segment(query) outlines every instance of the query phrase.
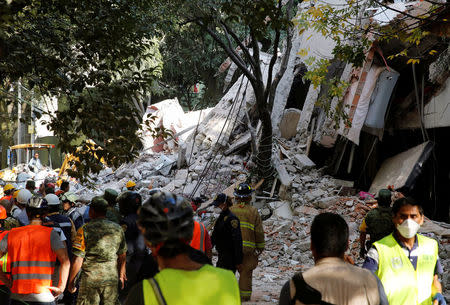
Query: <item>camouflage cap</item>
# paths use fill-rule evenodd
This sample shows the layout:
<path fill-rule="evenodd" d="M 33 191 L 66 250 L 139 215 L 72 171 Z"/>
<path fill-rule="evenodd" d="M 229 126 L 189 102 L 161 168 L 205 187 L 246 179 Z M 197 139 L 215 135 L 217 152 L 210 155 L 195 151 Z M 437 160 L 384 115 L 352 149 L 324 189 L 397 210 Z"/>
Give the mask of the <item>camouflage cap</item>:
<path fill-rule="evenodd" d="M 106 212 L 106 211 L 108 207 L 108 202 L 101 196 L 97 196 L 93 198 L 92 198 L 91 202 L 90 207 L 91 208 L 97 211 L 102 212 L 100 211 Z"/>
<path fill-rule="evenodd" d="M 108 188 L 106 189 L 105 190 L 103 196 L 104 199 L 109 202 L 114 201 L 116 200 L 118 196 L 118 192 L 113 189 Z"/>

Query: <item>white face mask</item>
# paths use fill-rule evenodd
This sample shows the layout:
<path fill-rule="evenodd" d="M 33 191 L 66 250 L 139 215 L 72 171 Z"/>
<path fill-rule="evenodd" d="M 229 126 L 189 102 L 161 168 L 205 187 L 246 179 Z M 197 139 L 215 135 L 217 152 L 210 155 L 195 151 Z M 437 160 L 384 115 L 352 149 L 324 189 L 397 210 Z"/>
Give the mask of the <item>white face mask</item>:
<path fill-rule="evenodd" d="M 214 207 L 213 211 L 214 209 L 214 213 L 219 214 L 222 212 L 222 209 L 218 207 Z"/>
<path fill-rule="evenodd" d="M 396 227 L 400 234 L 405 238 L 411 238 L 415 236 L 418 231 L 420 227 L 420 226 L 418 223 L 411 219 L 406 219 L 401 225 L 397 224 Z"/>

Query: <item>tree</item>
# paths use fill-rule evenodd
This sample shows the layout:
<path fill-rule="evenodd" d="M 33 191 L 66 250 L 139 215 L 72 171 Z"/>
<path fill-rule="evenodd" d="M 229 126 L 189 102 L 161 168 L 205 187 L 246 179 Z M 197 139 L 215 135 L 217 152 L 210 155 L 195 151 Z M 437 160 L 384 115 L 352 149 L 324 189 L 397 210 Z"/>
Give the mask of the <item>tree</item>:
<path fill-rule="evenodd" d="M 164 33 L 160 49 L 163 59 L 164 64 L 162 76 L 160 81 L 166 89 L 162 95 L 165 96 L 179 96 L 181 104 L 191 110 L 200 103 L 203 106 L 213 104 L 220 96 L 223 92 L 219 89 L 220 79 L 217 75 L 217 68 L 226 57 L 225 54 L 218 44 L 208 36 L 203 35 L 200 29 L 192 24 L 176 24 L 168 33 Z M 206 88 L 202 95 L 193 93 L 193 87 L 198 84 L 204 84 Z"/>
<path fill-rule="evenodd" d="M 73 1 L 63 0 L 47 1 L 30 0 L 26 1 L 12 1 L 9 5 L 2 4 L 1 10 L 8 12 L 0 24 L 0 80 L 3 84 L 21 79 L 24 85 L 42 96 L 57 96 L 60 102 L 60 108 L 48 125 L 59 139 L 62 151 L 73 154 L 78 158 L 75 162 L 78 170 L 75 175 L 83 178 L 91 171 L 95 172 L 101 169 L 99 159 L 103 158 L 108 165 L 115 166 L 133 159 L 137 154 L 142 144 L 136 131 L 140 128 L 142 107 L 136 107 L 136 102 L 147 96 L 154 88 L 156 79 L 161 75 L 161 59 L 158 48 L 158 43 L 153 38 L 158 32 L 158 20 L 154 17 L 160 12 L 149 10 L 149 1 L 97 1 L 94 6 L 92 1 Z"/>
<path fill-rule="evenodd" d="M 202 31 L 208 34 L 216 41 L 249 81 L 254 91 L 256 102 L 257 117 L 262 121 L 262 133 L 259 143 L 259 149 L 254 156 L 258 171 L 258 176 L 267 178 L 273 174 L 273 168 L 271 163 L 272 153 L 272 129 L 271 114 L 276 88 L 286 69 L 291 47 L 292 28 L 291 15 L 293 7 L 293 0 L 288 1 L 285 7 L 281 1 L 265 0 L 258 1 L 240 0 L 218 1 L 188 1 L 183 4 L 183 10 L 181 14 L 186 23 L 193 23 L 199 26 Z M 267 79 L 264 79 L 260 61 L 261 51 L 260 42 L 269 47 L 265 50 L 272 52 Z M 283 51 L 284 55 L 281 60 L 280 67 L 274 76 L 274 71 L 278 56 L 278 49 L 281 45 L 282 35 L 286 36 L 286 45 Z M 242 42 L 248 37 L 248 45 Z M 237 51 L 236 46 L 240 48 L 241 52 Z"/>

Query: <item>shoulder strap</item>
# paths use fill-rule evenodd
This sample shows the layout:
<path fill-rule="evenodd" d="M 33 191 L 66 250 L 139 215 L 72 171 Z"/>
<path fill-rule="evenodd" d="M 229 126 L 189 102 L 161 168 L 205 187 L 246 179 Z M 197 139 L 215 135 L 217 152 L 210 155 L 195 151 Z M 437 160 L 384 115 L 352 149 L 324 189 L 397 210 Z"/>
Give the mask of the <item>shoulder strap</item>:
<path fill-rule="evenodd" d="M 291 301 L 291 305 L 294 305 L 297 300 L 305 304 L 311 304 L 330 305 L 334 305 L 329 303 L 322 301 L 322 296 L 320 292 L 306 283 L 301 272 L 294 274 L 292 280 L 296 290 L 294 298 Z"/>
<path fill-rule="evenodd" d="M 166 301 L 162 294 L 161 290 L 158 283 L 154 278 L 151 278 L 148 280 L 153 290 L 155 296 L 158 302 L 158 305 L 167 305 Z"/>

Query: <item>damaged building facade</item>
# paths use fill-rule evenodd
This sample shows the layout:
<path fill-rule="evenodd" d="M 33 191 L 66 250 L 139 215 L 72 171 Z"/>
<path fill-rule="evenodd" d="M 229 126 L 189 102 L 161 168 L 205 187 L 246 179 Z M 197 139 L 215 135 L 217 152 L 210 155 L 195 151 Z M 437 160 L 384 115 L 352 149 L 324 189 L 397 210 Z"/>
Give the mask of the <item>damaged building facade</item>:
<path fill-rule="evenodd" d="M 399 40 L 384 42 L 375 41 L 367 53 L 363 66 L 358 69 L 333 59 L 326 78 L 337 77 L 350 84 L 343 98 L 344 108 L 351 124 L 342 120 L 338 127 L 316 103 L 319 98 L 325 96 L 328 88 L 315 87 L 302 77 L 308 68 L 308 59 L 297 55 L 299 48 L 307 48 L 313 53 L 332 60 L 333 41 L 316 33 L 306 32 L 294 38 L 291 62 L 285 77 L 290 84 L 289 95 L 279 96 L 272 115 L 274 127 L 278 134 L 288 139 L 300 134 L 303 139 L 309 138 L 308 155 L 317 165 L 324 166 L 326 173 L 338 178 L 352 182 L 355 188 L 375 194 L 378 189 L 389 187 L 415 197 L 422 202 L 429 217 L 445 221 L 449 221 L 449 204 L 446 191 L 450 182 L 450 153 L 447 142 L 450 124 L 450 82 L 449 77 L 450 63 L 449 24 L 436 23 L 423 28 L 431 33 L 413 50 L 421 59 L 419 63 L 411 64 L 406 57 L 387 58 L 405 49 L 405 43 Z M 385 14 L 376 15 L 374 22 L 392 22 L 403 12 L 412 18 L 430 9 L 431 4 L 425 1 L 399 5 L 395 3 L 385 7 Z M 445 4 L 440 12 L 444 19 L 450 14 Z M 331 100 L 332 105 L 336 105 L 337 100 Z M 292 129 L 295 121 L 296 125 L 295 133 Z"/>

